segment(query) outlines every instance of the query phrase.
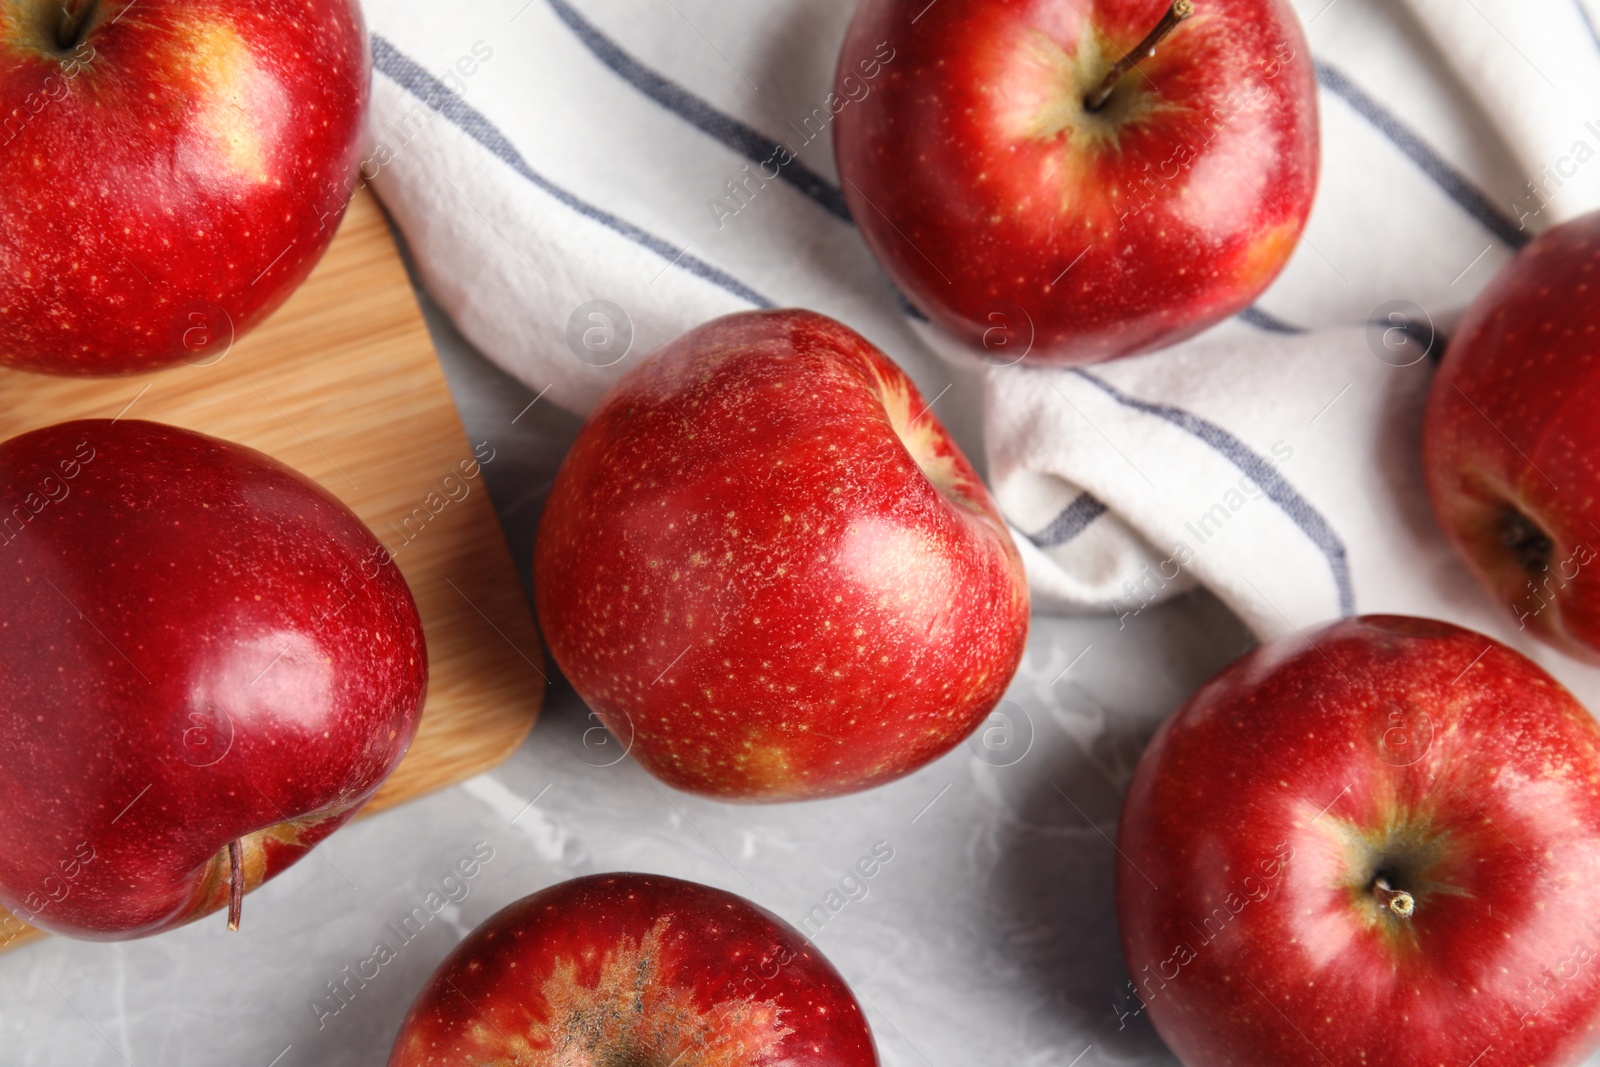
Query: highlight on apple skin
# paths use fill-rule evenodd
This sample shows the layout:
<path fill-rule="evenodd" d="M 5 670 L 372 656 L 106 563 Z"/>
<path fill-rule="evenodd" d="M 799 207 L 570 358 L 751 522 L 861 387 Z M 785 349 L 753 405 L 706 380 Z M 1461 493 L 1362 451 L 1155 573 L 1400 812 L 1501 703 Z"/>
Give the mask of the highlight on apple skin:
<path fill-rule="evenodd" d="M 785 310 L 735 314 L 707 323 L 662 348 L 623 377 L 585 424 L 555 480 L 538 533 L 534 559 L 536 608 L 552 654 L 579 694 L 645 769 L 676 788 L 729 800 L 778 801 L 835 795 L 867 788 L 909 773 L 957 745 L 1000 700 L 1020 660 L 1028 628 L 1029 595 L 1018 552 L 985 487 L 910 380 L 862 336 L 813 311 Z"/>
<path fill-rule="evenodd" d="M 683 1067 L 877 1067 L 878 1060 L 865 1016 L 842 977 L 801 933 L 753 903 L 721 890 L 664 876 L 618 873 L 577 878 L 542 890 L 504 908 L 469 935 L 439 967 L 411 1008 L 392 1051 L 388 1067 L 443 1067 L 469 1063 L 514 1063 L 528 1067 L 558 1067 L 571 1064 L 644 1064 Z"/>
<path fill-rule="evenodd" d="M 225 906 L 237 926 L 241 895 L 289 866 L 355 814 L 399 762 L 415 733 L 428 678 L 424 633 L 408 587 L 382 545 L 344 504 L 303 476 L 255 450 L 176 427 L 125 419 L 67 422 L 23 434 L 0 445 L 0 497 L 11 509 L 0 518 L 0 900 L 20 919 L 58 934 L 107 941 L 166 931 Z"/>
<path fill-rule="evenodd" d="M 10 0 L 0 21 L 0 147 L 0 263 L 0 365 L 74 376 L 120 374 L 223 358 L 232 344 L 276 309 L 306 277 L 329 245 L 357 184 L 371 77 L 364 26 L 358 0 L 141 0 L 131 15 L 124 0 Z"/>
<path fill-rule="evenodd" d="M 1600 663 L 1600 408 L 1600 220 L 1599 211 L 1558 225 L 1523 247 L 1473 303 L 1454 333 L 1431 387 L 1423 425 L 1423 463 L 1433 510 L 1448 539 L 1492 598 L 1525 630 L 1573 656 Z"/>
<path fill-rule="evenodd" d="M 1121 815 L 1116 883 L 1118 917 L 1130 980 L 1118 1011 L 1121 1026 L 1143 1013 L 1186 1067 L 1308 1065 L 1418 1067 L 1475 1062 L 1550 1067 L 1577 1063 L 1594 1047 L 1600 1008 L 1600 731 L 1590 713 L 1527 657 L 1475 632 L 1428 619 L 1366 615 L 1256 648 L 1206 684 L 1157 732 L 1136 769 Z"/>
<path fill-rule="evenodd" d="M 910 302 L 988 361 L 1078 365 L 1139 353 L 1177 342 L 1248 307 L 1282 269 L 1300 238 L 1316 189 L 1320 158 L 1314 60 L 1287 0 L 988 0 L 930 5 L 924 0 L 862 0 L 847 33 L 835 77 L 834 148 L 847 205 L 874 255 Z"/>

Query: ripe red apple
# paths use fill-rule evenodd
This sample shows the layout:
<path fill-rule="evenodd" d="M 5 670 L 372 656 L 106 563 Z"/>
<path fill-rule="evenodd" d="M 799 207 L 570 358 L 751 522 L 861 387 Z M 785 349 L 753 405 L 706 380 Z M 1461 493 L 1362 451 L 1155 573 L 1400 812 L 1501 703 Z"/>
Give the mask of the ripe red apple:
<path fill-rule="evenodd" d="M 0 444 L 0 807 L 0 902 L 26 921 L 61 934 L 102 940 L 141 936 L 175 927 L 228 903 L 236 926 L 239 894 L 280 872 L 352 816 L 398 763 L 414 734 L 427 677 L 423 632 L 409 590 L 382 546 L 345 506 L 297 472 L 242 446 L 154 422 L 93 420 L 63 423 Z"/>
<path fill-rule="evenodd" d="M 1117 1010 L 1122 1022 L 1142 1010 L 1186 1067 L 1322 1065 L 1333 1067 L 1546 1067 L 1577 1062 L 1595 1045 L 1600 1003 L 1600 733 L 1588 712 L 1548 674 L 1520 654 L 1472 631 L 1425 619 L 1370 615 L 1254 650 L 1205 685 L 1157 732 L 1136 769 L 1121 815 L 1116 886 L 1120 928 L 1133 987 Z"/>
<path fill-rule="evenodd" d="M 537 1067 L 589 1064 L 691 1067 L 876 1067 L 878 1061 L 866 1019 L 842 977 L 795 928 L 739 896 L 687 881 L 653 875 L 618 873 L 577 878 L 540 891 L 501 910 L 466 938 L 440 966 L 408 1013 L 389 1061 L 389 1067 L 425 1067 L 492 1062 Z"/>
<path fill-rule="evenodd" d="M 263 320 L 304 280 L 331 240 L 355 184 L 370 73 L 357 0 L 219 0 L 140 0 L 7 0 L 0 30 L 0 223 L 0 363 L 37 371 L 92 375 L 140 371 L 176 362 L 220 359 L 233 339 Z"/>
<path fill-rule="evenodd" d="M 863 0 L 848 30 L 836 74 L 835 152 L 849 208 L 874 254 L 911 301 L 958 338 L 1000 356 L 1050 364 L 1095 362 L 1171 344 L 1247 307 L 1277 274 L 1296 245 L 1315 192 L 1319 154 L 1313 59 L 1287 0 L 1132 0 L 990 0 L 936 4 L 921 0 Z"/>
<path fill-rule="evenodd" d="M 728 799 L 779 801 L 846 793 L 905 775 L 954 747 L 998 703 L 1019 662 L 1027 632 L 1029 599 L 1019 555 L 987 491 L 909 379 L 867 340 L 831 319 L 803 310 L 732 314 L 699 327 L 660 350 L 622 378 L 585 424 L 555 480 L 534 550 L 536 606 L 552 654 L 579 694 L 646 769 L 677 788 Z"/>
<path fill-rule="evenodd" d="M 1520 627 L 1572 654 L 1595 662 L 1600 655 L 1600 446 L 1600 212 L 1557 225 L 1522 249 L 1474 302 L 1452 338 L 1433 384 L 1424 418 L 1423 459 L 1433 509 L 1448 538 L 1492 597 L 1510 610 Z"/>

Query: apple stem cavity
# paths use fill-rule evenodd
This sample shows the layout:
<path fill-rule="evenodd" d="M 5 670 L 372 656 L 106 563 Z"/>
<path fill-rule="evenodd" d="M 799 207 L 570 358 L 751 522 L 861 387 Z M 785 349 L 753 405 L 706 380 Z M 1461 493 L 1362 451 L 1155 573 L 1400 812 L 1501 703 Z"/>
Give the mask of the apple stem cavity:
<path fill-rule="evenodd" d="M 1548 534 L 1526 514 L 1514 507 L 1508 507 L 1503 516 L 1501 526 L 1502 542 L 1525 571 L 1536 575 L 1548 570 L 1554 546 Z"/>
<path fill-rule="evenodd" d="M 1386 878 L 1379 876 L 1372 884 L 1372 894 L 1381 906 L 1399 918 L 1406 919 L 1411 917 L 1415 909 L 1415 898 L 1408 892 L 1392 888 Z"/>
<path fill-rule="evenodd" d="M 242 849 L 242 840 L 236 839 L 229 843 L 228 848 L 230 871 L 230 887 L 228 911 L 228 930 L 237 931 L 239 927 L 244 889 L 244 879 Z"/>
<path fill-rule="evenodd" d="M 1141 41 L 1110 69 L 1097 88 L 1085 97 L 1084 106 L 1089 112 L 1097 112 L 1105 106 L 1122 77 L 1135 67 L 1138 60 L 1152 54 L 1157 44 L 1182 22 L 1191 16 L 1194 10 L 1193 0 L 1174 0 L 1156 25 Z"/>
<path fill-rule="evenodd" d="M 55 28 L 54 43 L 63 52 L 73 52 L 82 43 L 87 33 L 98 5 L 98 0 L 67 0 L 62 4 L 60 19 Z"/>

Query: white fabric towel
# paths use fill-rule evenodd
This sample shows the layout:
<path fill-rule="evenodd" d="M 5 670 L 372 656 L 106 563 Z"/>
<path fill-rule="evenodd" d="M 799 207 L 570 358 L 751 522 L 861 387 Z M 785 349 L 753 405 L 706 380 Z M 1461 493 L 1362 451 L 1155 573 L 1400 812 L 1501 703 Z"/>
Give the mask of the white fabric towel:
<path fill-rule="evenodd" d="M 373 182 L 405 235 L 428 288 L 472 343 L 551 402 L 583 414 L 638 357 L 707 318 L 757 306 L 810 306 L 854 326 L 906 367 L 987 475 L 1023 549 L 1038 611 L 1115 611 L 1128 626 L 1147 604 L 1204 583 L 1267 640 L 1344 615 L 1382 611 L 1432 615 L 1481 629 L 1532 654 L 1598 709 L 1600 672 L 1537 646 L 1473 582 L 1442 540 L 1424 497 L 1417 451 L 1421 410 L 1438 347 L 1469 300 L 1529 237 L 1600 204 L 1600 0 L 1305 0 L 1297 5 L 1320 81 L 1323 162 L 1319 192 L 1301 247 L 1256 307 L 1189 342 L 1154 354 L 1073 371 L 991 367 L 975 360 L 904 305 L 867 252 L 843 208 L 829 142 L 831 71 L 855 0 L 775 0 L 744 6 L 717 0 L 492 0 L 463 9 L 419 0 L 369 0 L 374 51 Z M 773 180 L 758 175 L 780 143 L 798 156 Z"/>

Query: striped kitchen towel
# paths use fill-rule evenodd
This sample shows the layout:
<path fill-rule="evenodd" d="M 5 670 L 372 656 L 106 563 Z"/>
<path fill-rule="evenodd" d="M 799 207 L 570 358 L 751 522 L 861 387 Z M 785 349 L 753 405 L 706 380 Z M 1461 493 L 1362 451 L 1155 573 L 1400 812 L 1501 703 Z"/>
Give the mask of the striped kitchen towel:
<path fill-rule="evenodd" d="M 369 0 L 374 59 L 373 146 L 366 170 L 408 241 L 426 286 L 471 342 L 550 402 L 582 413 L 640 356 L 705 319 L 749 307 L 807 306 L 842 319 L 907 367 L 941 417 L 985 470 L 1023 550 L 1039 611 L 1113 611 L 1127 626 L 1151 603 L 1203 583 L 1266 639 L 1359 611 L 1437 615 L 1485 630 L 1536 655 L 1593 706 L 1600 706 L 1600 672 L 1539 649 L 1479 590 L 1446 546 L 1428 511 L 1417 454 L 1420 412 L 1434 362 L 1459 312 L 1520 246 L 1546 227 L 1600 205 L 1600 0 L 1305 0 L 1297 5 L 1320 86 L 1323 161 L 1319 196 L 1297 253 L 1256 306 L 1185 344 L 1143 357 L 1067 371 L 990 366 L 961 351 L 896 294 L 859 239 L 843 201 L 831 155 L 831 121 L 851 100 L 830 95 L 835 58 L 854 0 L 487 0 L 464 8 L 415 0 Z"/>

